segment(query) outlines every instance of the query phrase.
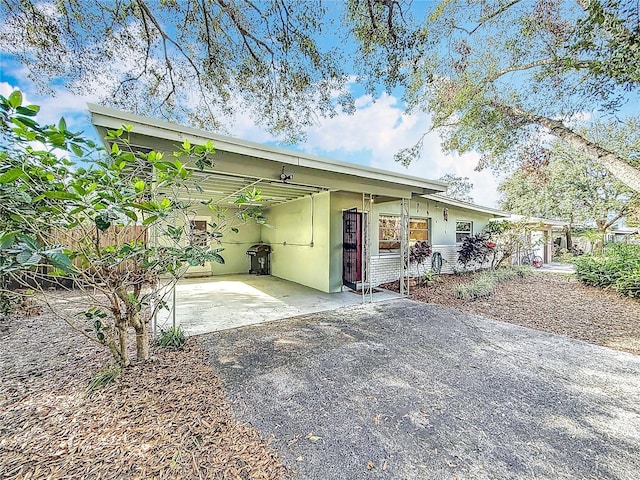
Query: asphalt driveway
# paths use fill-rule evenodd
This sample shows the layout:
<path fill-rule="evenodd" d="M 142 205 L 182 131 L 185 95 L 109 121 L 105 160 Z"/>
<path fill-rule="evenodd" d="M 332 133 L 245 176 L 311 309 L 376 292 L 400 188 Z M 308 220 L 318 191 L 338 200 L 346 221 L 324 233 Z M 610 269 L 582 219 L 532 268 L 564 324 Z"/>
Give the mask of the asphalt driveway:
<path fill-rule="evenodd" d="M 404 479 L 637 479 L 640 471 L 640 357 L 509 324 L 476 317 L 447 308 L 404 300 L 353 307 L 199 336 L 223 378 L 236 415 L 273 438 L 273 444 L 295 478 L 324 480 L 381 478 Z"/>

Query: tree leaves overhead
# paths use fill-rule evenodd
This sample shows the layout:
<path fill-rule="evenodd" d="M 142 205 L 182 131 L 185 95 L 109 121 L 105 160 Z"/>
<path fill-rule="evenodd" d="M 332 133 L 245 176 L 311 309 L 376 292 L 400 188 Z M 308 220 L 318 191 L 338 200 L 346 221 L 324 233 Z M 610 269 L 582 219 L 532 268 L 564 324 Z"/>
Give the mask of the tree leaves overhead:
<path fill-rule="evenodd" d="M 0 33 L 0 48 L 15 54 L 30 68 L 30 77 L 45 89 L 52 79 L 62 79 L 73 92 L 101 92 L 103 101 L 114 107 L 178 121 L 207 130 L 220 130 L 220 117 L 231 113 L 248 111 L 256 122 L 265 126 L 275 133 L 294 140 L 320 116 L 334 115 L 338 106 L 349 112 L 353 109 L 353 102 L 345 87 L 347 78 L 342 69 L 342 56 L 336 48 L 320 46 L 313 35 L 333 35 L 325 5 L 318 2 L 275 0 L 264 1 L 188 0 L 175 1 L 117 0 L 106 2 L 95 0 L 50 2 L 6 0 L 0 4 L 0 14 L 6 23 Z"/>
<path fill-rule="evenodd" d="M 580 153 L 560 142 L 556 141 L 546 156 L 547 160 L 540 162 L 538 157 L 534 158 L 532 167 L 526 159 L 523 166 L 498 187 L 503 195 L 502 208 L 512 212 L 535 217 L 556 218 L 579 224 L 595 224 L 602 233 L 623 216 L 633 220 L 640 211 L 640 194 L 629 189 L 611 175 L 593 159 L 582 157 Z M 637 153 L 640 149 L 640 122 L 631 120 L 620 126 L 612 123 L 599 123 L 594 125 L 587 131 L 581 132 L 586 138 L 599 143 L 623 157 L 632 165 L 640 165 Z"/>
<path fill-rule="evenodd" d="M 584 155 L 596 159 L 630 187 L 640 191 L 640 172 L 615 154 L 579 135 L 575 127 L 577 120 L 594 111 L 612 119 L 627 102 L 637 101 L 640 90 L 640 43 L 637 2 L 633 0 L 483 0 L 447 0 L 414 4 L 411 16 L 399 11 L 410 7 L 401 2 L 351 0 L 352 9 L 363 11 L 372 4 L 380 10 L 376 16 L 354 15 L 352 31 L 358 39 L 360 32 L 380 31 L 379 18 L 388 18 L 391 24 L 383 26 L 386 32 L 403 31 L 406 39 L 403 55 L 389 55 L 396 47 L 390 34 L 371 35 L 361 41 L 361 76 L 380 76 L 383 64 L 387 65 L 383 78 L 388 88 L 400 87 L 409 110 L 427 112 L 433 120 L 432 128 L 441 134 L 444 150 L 464 152 L 475 150 L 483 154 L 479 167 L 510 168 L 519 161 L 524 149 L 547 142 L 550 133 L 570 144 Z M 422 137 L 415 144 L 399 152 L 395 159 L 407 165 L 421 153 Z"/>
<path fill-rule="evenodd" d="M 609 91 L 620 85 L 627 90 L 637 89 L 640 84 L 640 5 L 635 1 L 613 0 L 591 1 L 581 0 L 580 3 L 588 15 L 578 20 L 568 49 L 586 60 L 582 63 L 568 61 L 571 68 L 583 67 L 589 70 L 593 77 L 588 86 L 595 93 L 602 90 Z M 619 104 L 614 97 L 611 107 L 614 108 Z"/>
<path fill-rule="evenodd" d="M 637 0 L 447 0 L 413 3 L 402 0 L 349 0 L 343 5 L 336 2 L 271 0 L 192 0 L 152 2 L 148 0 L 72 1 L 2 0 L 0 14 L 6 21 L 0 31 L 0 47 L 18 56 L 30 68 L 33 79 L 45 88 L 52 79 L 62 80 L 74 91 L 102 92 L 104 103 L 138 113 L 172 119 L 192 126 L 220 131 L 222 118 L 233 112 L 249 113 L 255 121 L 291 141 L 299 140 L 305 129 L 318 118 L 355 110 L 348 88 L 352 64 L 359 82 L 373 95 L 383 87 L 390 92 L 402 92 L 408 111 L 427 111 L 447 151 L 477 151 L 483 154 L 479 166 L 511 169 L 530 148 L 548 143 L 549 133 L 597 161 L 628 186 L 640 192 L 640 170 L 577 132 L 578 121 L 594 113 L 609 120 L 630 114 L 627 108 L 640 100 L 640 17 Z M 396 159 L 407 165 L 420 154 L 424 138 L 417 138 L 415 144 L 400 151 Z M 28 127 L 34 121 L 26 114 L 14 120 Z"/>
<path fill-rule="evenodd" d="M 463 201 L 473 203 L 473 198 L 471 193 L 473 186 L 468 177 L 463 177 L 452 174 L 446 174 L 437 180 L 448 183 L 447 191 L 445 193 L 446 196 Z"/>

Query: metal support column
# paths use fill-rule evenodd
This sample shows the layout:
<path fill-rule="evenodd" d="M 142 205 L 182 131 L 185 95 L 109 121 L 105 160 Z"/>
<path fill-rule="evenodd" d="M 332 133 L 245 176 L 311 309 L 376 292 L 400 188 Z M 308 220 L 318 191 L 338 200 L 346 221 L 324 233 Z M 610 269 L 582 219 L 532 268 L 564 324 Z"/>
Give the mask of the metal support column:
<path fill-rule="evenodd" d="M 361 269 L 361 280 L 362 302 L 365 303 L 367 299 L 368 294 L 370 303 L 373 299 L 372 296 L 373 292 L 371 270 L 371 220 L 371 208 L 373 201 L 373 195 L 364 193 L 362 195 L 362 207 L 361 230 L 362 234 Z"/>
<path fill-rule="evenodd" d="M 402 199 L 401 202 L 400 227 L 400 238 L 401 242 L 400 249 L 400 293 L 404 296 L 408 296 L 410 292 L 410 287 L 409 283 L 410 277 L 410 273 L 409 250 L 410 246 L 409 242 L 410 230 L 410 199 Z"/>

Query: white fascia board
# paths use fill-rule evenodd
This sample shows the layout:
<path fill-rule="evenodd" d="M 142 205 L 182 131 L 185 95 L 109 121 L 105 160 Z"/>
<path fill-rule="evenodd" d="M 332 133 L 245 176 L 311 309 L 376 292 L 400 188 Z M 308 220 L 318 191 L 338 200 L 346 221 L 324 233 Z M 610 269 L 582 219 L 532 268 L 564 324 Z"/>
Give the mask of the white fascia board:
<path fill-rule="evenodd" d="M 438 194 L 429 194 L 425 195 L 420 195 L 420 197 L 457 207 L 488 214 L 498 217 L 508 218 L 512 216 L 510 213 L 488 207 L 481 206 L 475 204 L 454 199 Z"/>
<path fill-rule="evenodd" d="M 94 126 L 112 129 L 117 129 L 126 124 L 132 124 L 136 134 L 164 139 L 181 143 L 187 140 L 193 144 L 201 144 L 210 141 L 214 143 L 216 150 L 224 151 L 322 171 L 338 173 L 359 177 L 364 179 L 382 181 L 417 188 L 440 192 L 445 191 L 447 187 L 446 183 L 363 166 L 324 158 L 221 135 L 129 113 L 105 107 L 91 103 L 87 103 Z"/>

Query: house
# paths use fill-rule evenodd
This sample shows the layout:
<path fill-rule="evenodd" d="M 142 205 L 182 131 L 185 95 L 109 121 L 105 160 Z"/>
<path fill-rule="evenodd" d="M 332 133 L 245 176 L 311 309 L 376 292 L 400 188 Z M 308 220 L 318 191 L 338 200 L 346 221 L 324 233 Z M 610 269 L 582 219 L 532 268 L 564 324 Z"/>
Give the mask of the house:
<path fill-rule="evenodd" d="M 211 133 L 89 104 L 92 122 L 104 139 L 107 129 L 117 129 L 124 125 L 132 125 L 131 145 L 141 149 L 172 152 L 186 140 L 195 145 L 211 141 L 215 144 L 214 168 L 203 173 L 196 172 L 204 191 L 199 197 L 232 208 L 236 195 L 246 189 L 259 189 L 263 198 L 261 205 L 269 225 L 248 224 L 223 239 L 225 264 L 204 265 L 190 268 L 188 275 L 212 275 L 247 272 L 249 268 L 247 250 L 255 244 L 270 245 L 270 275 L 294 282 L 328 293 L 341 291 L 345 285 L 356 290 L 411 276 L 408 253 L 410 242 L 426 239 L 444 258 L 443 271 L 451 271 L 457 257 L 457 246 L 465 237 L 479 232 L 491 218 L 509 216 L 500 211 L 446 198 L 442 194 L 446 189 L 445 183 L 328 159 Z M 203 206 L 193 217 L 191 228 L 205 230 L 212 221 L 211 212 Z"/>
<path fill-rule="evenodd" d="M 640 242 L 640 227 L 629 227 L 623 218 L 615 223 L 605 235 L 605 242 L 624 243 L 636 243 Z"/>

